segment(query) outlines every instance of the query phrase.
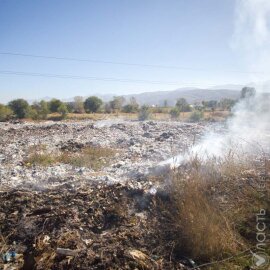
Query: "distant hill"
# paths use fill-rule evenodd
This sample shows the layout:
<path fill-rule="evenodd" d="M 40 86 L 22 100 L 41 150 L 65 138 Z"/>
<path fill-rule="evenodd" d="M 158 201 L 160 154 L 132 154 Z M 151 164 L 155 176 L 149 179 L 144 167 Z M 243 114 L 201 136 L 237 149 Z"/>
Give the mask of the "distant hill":
<path fill-rule="evenodd" d="M 135 97 L 137 101 L 140 105 L 144 104 L 151 105 L 163 105 L 165 100 L 167 100 L 168 105 L 173 106 L 175 105 L 177 99 L 181 98 L 185 98 L 190 104 L 197 102 L 213 100 L 217 100 L 218 101 L 224 98 L 234 99 L 238 99 L 240 95 L 240 91 L 225 89 L 207 89 L 191 88 L 193 89 L 187 88 L 178 89 L 171 91 L 167 91 L 147 92 L 138 94 L 128 95 L 124 95 L 127 101 L 131 96 Z M 106 101 L 108 97 L 106 98 L 103 97 Z M 108 98 L 111 99 L 112 97 Z"/>
<path fill-rule="evenodd" d="M 240 95 L 240 90 L 222 89 L 213 89 L 191 88 L 181 88 L 176 90 L 168 91 L 161 91 L 147 92 L 136 94 L 120 95 L 126 98 L 127 103 L 131 97 L 135 97 L 137 101 L 140 105 L 146 104 L 147 105 L 163 105 L 166 99 L 169 106 L 174 106 L 178 98 L 185 98 L 188 102 L 192 104 L 196 102 L 207 101 L 212 100 L 216 100 L 218 101 L 224 98 L 234 99 L 238 99 Z M 114 94 L 107 94 L 103 95 L 99 94 L 89 94 L 89 96 L 94 95 L 99 96 L 105 103 L 113 99 Z M 73 98 L 66 99 L 61 100 L 67 102 L 73 101 Z M 42 99 L 49 101 L 52 97 L 46 97 Z M 35 100 L 29 100 L 30 104 Z"/>

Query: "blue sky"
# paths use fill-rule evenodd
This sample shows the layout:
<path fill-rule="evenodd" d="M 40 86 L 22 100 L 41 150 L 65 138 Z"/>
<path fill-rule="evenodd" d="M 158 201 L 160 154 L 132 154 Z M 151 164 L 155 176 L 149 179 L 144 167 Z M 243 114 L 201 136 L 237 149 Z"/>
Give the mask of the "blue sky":
<path fill-rule="evenodd" d="M 127 82 L 101 81 L 77 79 L 67 79 L 25 76 L 20 76 L 0 74 L 0 103 L 19 97 L 30 99 L 41 98 L 47 96 L 52 97 L 67 98 L 79 95 L 85 96 L 97 93 L 102 94 L 113 93 L 118 94 L 137 93 L 145 91 L 168 90 L 188 86 L 207 86 L 231 83 L 244 83 L 249 81 L 249 74 L 229 71 L 247 71 L 246 65 L 238 51 L 233 50 L 230 45 L 234 29 L 235 0 L 138 0 L 134 1 L 124 0 L 48 0 L 44 1 L 38 0 L 0 0 L 0 53 L 6 52 L 49 56 L 78 58 L 117 62 L 186 67 L 191 69 L 173 69 L 106 64 L 86 62 L 65 61 L 6 55 L 0 55 L 0 71 L 13 71 L 57 74 L 98 77 L 109 77 L 135 80 L 160 81 L 165 83 L 158 84 Z M 174 86 L 166 82 L 177 82 Z"/>

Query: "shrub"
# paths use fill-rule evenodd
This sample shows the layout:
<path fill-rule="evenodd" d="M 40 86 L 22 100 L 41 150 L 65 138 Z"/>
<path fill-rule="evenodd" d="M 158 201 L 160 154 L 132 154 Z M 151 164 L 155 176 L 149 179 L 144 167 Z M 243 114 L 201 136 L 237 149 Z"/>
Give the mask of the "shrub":
<path fill-rule="evenodd" d="M 0 122 L 9 120 L 12 116 L 13 112 L 12 111 L 9 107 L 2 104 L 0 104 Z"/>
<path fill-rule="evenodd" d="M 123 107 L 123 112 L 128 113 L 134 113 L 138 111 L 138 106 L 133 106 L 132 104 L 128 104 Z"/>
<path fill-rule="evenodd" d="M 36 120 L 40 119 L 39 116 L 38 112 L 35 108 L 31 107 L 29 107 L 27 113 L 26 117 L 28 118 L 32 118 L 30 119 Z"/>
<path fill-rule="evenodd" d="M 58 112 L 58 108 L 61 106 L 62 102 L 58 99 L 52 99 L 49 103 L 49 109 L 51 113 L 53 113 Z"/>
<path fill-rule="evenodd" d="M 139 111 L 138 118 L 140 121 L 144 121 L 150 118 L 151 114 L 149 107 L 145 105 L 143 105 L 140 109 Z"/>
<path fill-rule="evenodd" d="M 29 109 L 29 105 L 27 101 L 23 99 L 18 99 L 11 101 L 8 105 L 12 110 L 17 118 L 21 119 L 27 117 L 27 114 Z"/>
<path fill-rule="evenodd" d="M 170 114 L 172 119 L 175 119 L 179 117 L 180 113 L 179 109 L 176 107 L 175 107 L 170 110 Z"/>
<path fill-rule="evenodd" d="M 203 117 L 203 112 L 199 111 L 196 111 L 192 112 L 189 118 L 189 121 L 193 122 L 197 122 L 201 120 Z"/>
<path fill-rule="evenodd" d="M 33 103 L 33 105 L 29 108 L 27 116 L 35 120 L 40 119 L 47 119 L 48 114 L 49 112 L 48 103 L 46 101 L 42 100 L 43 101 Z"/>
<path fill-rule="evenodd" d="M 65 119 L 68 113 L 68 110 L 66 104 L 62 103 L 59 107 L 58 109 L 58 113 L 62 114 L 61 115 L 61 118 L 64 119 Z"/>
<path fill-rule="evenodd" d="M 84 103 L 84 107 L 85 111 L 89 113 L 93 113 L 97 112 L 100 108 L 102 104 L 103 103 L 101 99 L 95 96 L 91 96 L 86 99 Z"/>
<path fill-rule="evenodd" d="M 190 106 L 186 100 L 185 98 L 182 98 L 178 99 L 176 103 L 176 107 L 178 108 L 180 112 L 189 112 L 191 111 L 191 107 Z"/>

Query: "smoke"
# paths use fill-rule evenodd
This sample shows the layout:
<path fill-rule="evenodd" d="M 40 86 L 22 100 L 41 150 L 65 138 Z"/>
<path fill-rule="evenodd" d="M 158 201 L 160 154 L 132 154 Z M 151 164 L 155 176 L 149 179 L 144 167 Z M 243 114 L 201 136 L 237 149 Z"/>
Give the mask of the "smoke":
<path fill-rule="evenodd" d="M 258 94 L 242 99 L 237 103 L 233 109 L 233 116 L 227 120 L 226 129 L 222 132 L 211 132 L 206 134 L 202 137 L 201 141 L 192 147 L 189 152 L 174 157 L 161 163 L 160 165 L 164 165 L 169 164 L 173 167 L 177 166 L 195 156 L 196 156 L 202 160 L 206 160 L 214 158 L 221 159 L 231 157 L 243 158 L 244 157 L 265 154 L 270 154 L 270 95 L 258 93 Z"/>
<path fill-rule="evenodd" d="M 232 113 L 233 115 L 226 123 L 226 128 L 224 132 L 211 132 L 206 134 L 199 143 L 192 147 L 189 152 L 172 158 L 162 163 L 160 165 L 169 164 L 173 166 L 177 166 L 191 157 L 195 155 L 201 159 L 216 158 L 222 159 L 234 154 L 244 158 L 245 156 L 256 155 L 264 153 L 270 154 L 270 96 L 261 92 L 269 92 L 269 83 L 266 83 L 261 89 L 257 89 L 260 93 L 240 99 L 233 109 Z M 265 79 L 269 80 L 270 76 L 270 0 L 237 0 L 235 8 L 235 26 L 231 44 L 232 48 L 241 54 L 247 65 L 250 72 L 258 71 L 252 77 L 253 80 L 260 80 Z"/>
<path fill-rule="evenodd" d="M 250 79 L 254 81 L 269 80 L 270 70 L 270 0 L 236 0 L 235 12 L 234 31 L 232 38 L 231 47 L 241 55 L 249 71 L 254 72 Z"/>

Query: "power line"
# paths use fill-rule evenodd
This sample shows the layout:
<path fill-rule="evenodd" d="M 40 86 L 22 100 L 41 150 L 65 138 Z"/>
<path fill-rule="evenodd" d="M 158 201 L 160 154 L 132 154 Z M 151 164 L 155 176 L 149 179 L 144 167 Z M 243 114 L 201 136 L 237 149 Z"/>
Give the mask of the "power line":
<path fill-rule="evenodd" d="M 16 75 L 21 76 L 40 77 L 53 78 L 68 79 L 74 79 L 91 80 L 104 81 L 113 82 L 134 83 L 159 84 L 157 85 L 179 85 L 184 83 L 179 82 L 159 81 L 154 81 L 135 79 L 114 78 L 112 77 L 102 77 L 86 76 L 70 75 L 56 74 L 46 73 L 42 73 L 24 72 L 18 71 L 0 70 L 0 74 L 7 75 Z"/>
<path fill-rule="evenodd" d="M 0 55 L 18 56 L 45 59 L 58 60 L 67 61 L 82 62 L 86 62 L 102 64 L 119 65 L 127 66 L 144 67 L 149 68 L 170 69 L 181 70 L 202 71 L 211 71 L 204 68 L 197 68 L 178 66 L 157 65 L 153 64 L 133 63 L 123 62 L 107 61 L 103 60 L 89 59 L 79 58 L 67 57 L 47 56 L 43 55 L 27 54 L 20 53 L 6 52 L 0 52 Z M 252 71 L 228 70 L 218 70 L 221 72 L 251 74 L 265 74 L 265 72 L 257 71 Z"/>

